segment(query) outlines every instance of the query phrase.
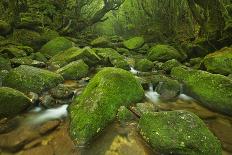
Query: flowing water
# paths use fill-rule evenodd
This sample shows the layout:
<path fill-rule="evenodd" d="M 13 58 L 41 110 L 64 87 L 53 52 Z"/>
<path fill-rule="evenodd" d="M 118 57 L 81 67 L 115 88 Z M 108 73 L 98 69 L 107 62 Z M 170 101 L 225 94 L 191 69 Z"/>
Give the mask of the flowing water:
<path fill-rule="evenodd" d="M 27 113 L 15 118 L 12 123 L 8 123 L 9 127 L 8 132 L 2 133 L 0 135 L 0 147 L 4 149 L 0 150 L 0 155 L 9 155 L 13 154 L 22 155 L 41 155 L 39 154 L 48 155 L 103 155 L 126 155 L 130 154 L 137 155 L 152 155 L 156 154 L 152 150 L 144 141 L 138 133 L 136 117 L 134 120 L 130 121 L 125 124 L 121 124 L 120 122 L 116 121 L 110 125 L 96 138 L 91 143 L 91 144 L 83 148 L 75 146 L 68 134 L 68 126 L 67 109 L 68 105 L 66 104 L 55 108 L 45 109 L 41 107 L 36 107 Z M 196 114 L 205 121 L 211 131 L 221 140 L 223 148 L 223 155 L 228 155 L 232 154 L 232 118 L 211 111 L 201 106 L 192 98 L 182 93 L 175 101 L 163 101 L 159 99 L 159 95 L 154 88 L 151 83 L 148 90 L 145 93 L 146 97 L 145 103 L 153 103 L 157 109 L 166 111 L 173 110 L 185 110 L 190 111 Z M 75 85 L 71 81 L 68 85 Z M 11 127 L 9 124 L 14 124 Z"/>

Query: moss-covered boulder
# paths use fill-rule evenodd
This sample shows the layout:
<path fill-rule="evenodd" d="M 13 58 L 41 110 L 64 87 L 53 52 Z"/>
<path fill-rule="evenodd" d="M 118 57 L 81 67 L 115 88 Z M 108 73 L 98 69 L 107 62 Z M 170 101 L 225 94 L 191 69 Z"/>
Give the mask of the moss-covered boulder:
<path fill-rule="evenodd" d="M 10 24 L 9 24 L 6 22 L 2 20 L 0 20 L 0 35 L 7 35 L 11 30 L 11 28 Z"/>
<path fill-rule="evenodd" d="M 3 57 L 0 56 L 0 70 L 10 70 L 11 68 L 11 64 L 9 60 L 10 59 L 7 59 Z"/>
<path fill-rule="evenodd" d="M 207 71 L 214 73 L 218 73 L 220 74 L 227 75 L 232 73 L 232 48 L 223 48 L 223 49 L 210 54 L 205 57 L 203 61 L 205 68 L 206 66 Z"/>
<path fill-rule="evenodd" d="M 31 47 L 36 50 L 39 50 L 41 47 L 45 42 L 45 41 L 38 32 L 30 30 L 24 29 L 15 29 L 13 33 L 13 34 L 12 38 L 15 42 L 20 43 L 23 45 L 25 45 Z"/>
<path fill-rule="evenodd" d="M 199 117 L 192 113 L 183 111 L 171 111 L 169 112 L 145 113 L 140 119 L 139 123 L 140 133 L 144 138 L 155 150 L 161 154 L 169 154 L 190 155 L 221 155 L 222 153 L 221 145 L 218 139 L 212 134 L 204 123 Z"/>
<path fill-rule="evenodd" d="M 87 64 L 85 64 L 83 60 L 79 60 L 72 62 L 65 66 L 57 70 L 57 73 L 62 75 L 64 79 L 70 79 L 74 80 L 83 78 L 83 77 L 87 76 L 89 68 Z"/>
<path fill-rule="evenodd" d="M 121 68 L 127 70 L 131 69 L 130 68 L 129 65 L 123 56 L 121 55 L 115 50 L 111 48 L 94 48 L 94 50 L 96 53 L 101 59 L 101 63 L 106 66 L 110 66 L 109 67 L 113 66 L 117 68 Z"/>
<path fill-rule="evenodd" d="M 51 29 L 45 28 L 42 30 L 41 36 L 46 42 L 47 40 L 47 42 L 56 38 L 59 37 L 59 33 L 56 31 Z"/>
<path fill-rule="evenodd" d="M 49 57 L 51 57 L 57 54 L 70 48 L 74 46 L 74 43 L 73 42 L 69 40 L 64 37 L 58 37 L 56 38 L 51 40 L 44 45 L 42 47 L 40 50 L 41 53 Z"/>
<path fill-rule="evenodd" d="M 0 50 L 0 54 L 3 54 L 7 56 L 8 58 L 21 57 L 27 56 L 27 53 L 25 51 L 14 46 L 10 47 L 5 47 L 1 49 Z"/>
<path fill-rule="evenodd" d="M 126 107 L 125 106 L 121 106 L 118 110 L 117 116 L 118 120 L 122 123 L 124 123 L 131 120 L 135 117 L 133 113 Z"/>
<path fill-rule="evenodd" d="M 101 36 L 103 37 L 99 37 L 95 39 L 92 41 L 91 41 L 90 45 L 94 47 L 111 47 L 112 45 L 112 44 L 108 38 Z"/>
<path fill-rule="evenodd" d="M 87 86 L 81 95 L 77 97 L 71 105 L 69 109 L 70 119 L 70 134 L 73 139 L 79 144 L 85 144 L 91 140 L 95 136 L 111 122 L 116 118 L 117 112 L 120 106 L 128 106 L 133 103 L 140 101 L 144 96 L 144 92 L 142 87 L 130 72 L 121 69 L 115 68 L 105 68 L 97 73 Z"/>
<path fill-rule="evenodd" d="M 162 45 L 158 44 L 158 45 L 153 46 L 150 50 L 147 57 L 148 57 L 149 60 L 154 61 L 159 61 L 163 62 L 173 59 L 179 60 L 183 60 L 185 57 L 178 52 L 174 47 L 167 45 Z"/>
<path fill-rule="evenodd" d="M 8 75 L 9 71 L 7 70 L 0 70 L 0 88 L 2 85 L 4 84 L 2 84 L 6 76 Z"/>
<path fill-rule="evenodd" d="M 29 98 L 19 91 L 16 90 L 11 88 L 5 87 L 0 87 L 0 118 L 7 117 L 11 117 L 21 112 L 27 108 L 30 104 L 31 102 Z"/>
<path fill-rule="evenodd" d="M 153 62 L 150 61 L 146 59 L 141 59 L 135 63 L 135 69 L 140 70 L 138 71 L 146 72 L 151 71 L 154 66 Z"/>
<path fill-rule="evenodd" d="M 95 52 L 95 51 L 88 47 L 81 49 L 77 47 L 73 47 L 57 54 L 51 58 L 49 62 L 53 65 L 57 65 L 61 67 L 62 67 L 70 63 L 70 62 L 82 59 L 84 62 L 90 66 L 96 65 L 100 60 L 100 59 L 96 53 Z"/>
<path fill-rule="evenodd" d="M 18 18 L 20 18 L 16 25 L 17 28 L 23 28 L 33 30 L 38 30 L 38 27 L 43 25 L 43 21 L 42 17 L 43 19 L 42 15 L 38 15 L 37 13 L 20 13 L 20 17 Z"/>
<path fill-rule="evenodd" d="M 131 50 L 141 48 L 144 43 L 145 42 L 143 37 L 135 37 L 133 38 L 132 38 L 123 42 L 124 47 L 126 47 L 126 48 Z"/>
<path fill-rule="evenodd" d="M 5 86 L 13 88 L 26 93 L 31 92 L 40 93 L 45 90 L 49 89 L 63 82 L 63 79 L 61 75 L 42 69 L 37 68 L 29 66 L 23 65 L 20 66 L 10 71 L 6 78 L 4 79 L 3 84 Z"/>
<path fill-rule="evenodd" d="M 200 101 L 201 104 L 215 111 L 230 115 L 232 115 L 232 80 L 229 78 L 225 76 L 216 74 L 213 74 L 203 71 L 180 67 L 172 68 L 171 75 L 180 81 L 184 84 L 184 92 L 188 95 Z"/>
<path fill-rule="evenodd" d="M 170 59 L 172 60 L 169 60 L 162 64 L 161 69 L 167 72 L 168 74 L 170 72 L 172 68 L 180 66 L 182 66 L 182 65 L 179 61 L 175 59 Z"/>

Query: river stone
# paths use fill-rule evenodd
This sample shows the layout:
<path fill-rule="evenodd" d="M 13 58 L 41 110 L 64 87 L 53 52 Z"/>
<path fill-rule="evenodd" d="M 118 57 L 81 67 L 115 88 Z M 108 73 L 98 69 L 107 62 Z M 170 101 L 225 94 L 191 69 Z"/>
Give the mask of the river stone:
<path fill-rule="evenodd" d="M 110 47 L 111 45 L 111 43 L 109 39 L 105 37 L 99 37 L 97 38 L 92 41 L 91 40 L 91 44 L 90 42 L 91 46 L 96 47 Z"/>
<path fill-rule="evenodd" d="M 220 50 L 210 54 L 205 57 L 203 61 L 205 68 L 206 66 L 207 71 L 214 73 L 218 73 L 220 74 L 227 75 L 232 73 L 232 48 L 224 48 Z"/>
<path fill-rule="evenodd" d="M 88 47 L 81 49 L 77 47 L 73 47 L 57 54 L 51 58 L 49 62 L 53 65 L 59 66 L 62 67 L 74 61 L 82 59 L 84 62 L 90 66 L 93 66 L 97 64 L 100 59 L 96 54 L 95 51 Z"/>
<path fill-rule="evenodd" d="M 138 61 L 137 61 L 135 65 L 135 69 L 140 70 L 138 71 L 146 72 L 151 71 L 154 66 L 153 62 L 150 61 L 146 59 L 142 59 Z"/>
<path fill-rule="evenodd" d="M 135 103 L 143 99 L 144 95 L 143 88 L 130 72 L 121 69 L 115 68 L 110 68 L 105 68 L 97 73 L 84 90 L 82 94 L 76 98 L 69 108 L 70 124 L 70 134 L 73 140 L 79 144 L 85 144 L 91 140 L 110 123 L 116 118 L 118 110 L 121 106 L 128 106 L 133 103 Z"/>
<path fill-rule="evenodd" d="M 31 103 L 30 99 L 21 92 L 11 88 L 5 87 L 0 87 L 0 118 L 7 117 L 15 116 L 17 114 L 21 112 L 27 108 L 30 104 Z"/>
<path fill-rule="evenodd" d="M 184 111 L 169 111 L 171 112 L 166 112 L 146 113 L 141 116 L 139 123 L 140 133 L 149 144 L 157 151 L 161 154 L 175 154 L 196 155 L 221 155 L 222 151 L 220 141 L 212 134 L 204 123 L 199 117 L 194 114 L 190 112 Z"/>
<path fill-rule="evenodd" d="M 74 43 L 71 41 L 63 37 L 56 37 L 56 38 L 51 40 L 44 45 L 42 47 L 40 50 L 41 53 L 49 57 L 53 56 L 72 47 L 74 46 Z"/>
<path fill-rule="evenodd" d="M 51 72 L 47 70 L 37 68 L 29 66 L 23 65 L 20 66 L 10 71 L 6 78 L 4 79 L 3 84 L 6 86 L 16 89 L 25 93 L 31 92 L 40 93 L 45 90 L 52 88 L 59 84 L 63 82 L 63 79 L 61 75 Z"/>
<path fill-rule="evenodd" d="M 126 48 L 131 50 L 136 49 L 142 47 L 142 46 L 144 43 L 145 42 L 143 37 L 136 37 L 132 38 L 123 42 L 123 44 Z"/>
<path fill-rule="evenodd" d="M 150 50 L 148 54 L 148 59 L 152 61 L 157 61 L 164 62 L 172 59 L 181 60 L 184 58 L 174 47 L 167 45 L 162 45 L 158 44 L 158 45 L 153 46 Z"/>
<path fill-rule="evenodd" d="M 65 66 L 57 70 L 57 73 L 61 74 L 65 80 L 66 79 L 73 80 L 80 79 L 87 76 L 89 68 L 87 64 L 85 64 L 83 60 L 78 60 L 73 62 L 72 62 Z"/>
<path fill-rule="evenodd" d="M 101 59 L 101 63 L 106 66 L 109 67 L 113 66 L 117 68 L 121 68 L 125 70 L 130 70 L 130 66 L 129 65 L 125 59 L 124 56 L 120 55 L 117 51 L 111 48 L 94 48 L 94 50 L 96 53 Z"/>
<path fill-rule="evenodd" d="M 230 115 L 232 115 L 232 80 L 229 78 L 225 76 L 217 74 L 213 74 L 203 71 L 191 69 L 189 68 L 177 67 L 172 69 L 171 74 L 174 77 L 180 81 L 184 84 L 184 92 L 188 95 L 200 101 L 200 104 L 209 108 L 212 110 L 222 113 Z"/>

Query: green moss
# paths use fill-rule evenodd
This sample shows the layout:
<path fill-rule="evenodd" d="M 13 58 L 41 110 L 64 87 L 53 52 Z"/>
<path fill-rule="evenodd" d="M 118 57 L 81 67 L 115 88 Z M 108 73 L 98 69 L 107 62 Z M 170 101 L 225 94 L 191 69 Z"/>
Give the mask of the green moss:
<path fill-rule="evenodd" d="M 123 42 L 123 45 L 127 48 L 131 50 L 136 49 L 142 47 L 142 46 L 144 43 L 144 38 L 142 37 L 136 37 L 132 38 Z"/>
<path fill-rule="evenodd" d="M 230 115 L 232 115 L 232 101 L 231 103 L 232 95 L 232 80 L 227 77 L 221 75 L 208 73 L 208 72 L 197 70 L 195 70 L 188 68 L 177 67 L 172 69 L 171 75 L 176 78 L 184 84 L 184 91 L 189 95 L 200 101 L 201 104 L 215 111 Z"/>
<path fill-rule="evenodd" d="M 20 66 L 10 71 L 6 78 L 5 78 L 3 82 L 4 86 L 10 87 L 26 93 L 28 92 L 32 92 L 39 93 L 43 91 L 44 90 L 49 89 L 56 86 L 58 84 L 63 82 L 63 79 L 61 75 L 42 69 L 37 68 L 29 66 L 23 65 Z"/>
<path fill-rule="evenodd" d="M 167 45 L 156 45 L 151 48 L 149 53 L 148 54 L 148 59 L 152 61 L 159 61 L 163 62 L 173 59 L 179 60 L 183 60 L 184 58 L 185 57 L 181 55 L 174 47 Z"/>
<path fill-rule="evenodd" d="M 44 40 L 49 41 L 54 39 L 58 37 L 59 37 L 59 33 L 57 31 L 46 28 L 42 30 L 44 31 L 41 33 L 41 36 Z"/>
<path fill-rule="evenodd" d="M 16 29 L 13 33 L 13 37 L 12 39 L 17 42 L 23 45 L 29 46 L 30 47 L 36 50 L 39 50 L 41 47 L 45 42 L 39 33 L 37 33 L 37 32 L 25 29 Z"/>
<path fill-rule="evenodd" d="M 181 111 L 170 111 L 172 112 L 167 112 L 147 113 L 141 116 L 139 123 L 140 132 L 144 138 L 155 150 L 162 154 L 170 154 L 203 155 L 221 155 L 222 151 L 220 142 L 209 130 L 202 120 L 194 114 L 189 112 Z"/>
<path fill-rule="evenodd" d="M 6 22 L 2 20 L 0 20 L 0 35 L 4 35 L 8 34 L 11 30 L 11 26 Z"/>
<path fill-rule="evenodd" d="M 154 66 L 153 62 L 150 61 L 146 59 L 143 59 L 139 60 L 137 63 L 136 61 L 135 67 L 137 70 L 145 72 L 151 71 Z"/>
<path fill-rule="evenodd" d="M 111 43 L 108 38 L 104 37 L 99 37 L 95 39 L 90 43 L 92 45 L 90 46 L 97 47 L 110 47 L 111 45 Z"/>
<path fill-rule="evenodd" d="M 44 45 L 43 46 L 40 50 L 41 53 L 49 57 L 53 56 L 72 47 L 74 46 L 74 43 L 71 41 L 63 37 L 58 37 L 50 41 Z"/>
<path fill-rule="evenodd" d="M 121 69 L 113 68 L 105 68 L 97 73 L 87 86 L 81 95 L 74 100 L 69 109 L 70 119 L 70 135 L 76 142 L 80 144 L 84 144 L 88 142 L 101 131 L 111 122 L 115 119 L 118 110 L 120 106 L 128 106 L 132 103 L 139 101 L 144 98 L 144 92 L 142 87 L 130 72 Z"/>
<path fill-rule="evenodd" d="M 129 70 L 130 69 L 129 64 L 124 60 L 126 59 L 115 50 L 110 48 L 94 48 L 94 51 L 95 49 L 97 55 L 101 58 L 101 63 L 106 66 L 113 66 L 117 68 L 121 68 L 127 70 Z"/>
<path fill-rule="evenodd" d="M 11 47 L 7 47 L 0 49 L 0 53 L 3 54 L 7 54 L 8 59 L 9 58 L 20 57 L 27 56 L 27 54 L 24 50 L 20 49 L 16 48 L 18 47 L 13 46 Z"/>
<path fill-rule="evenodd" d="M 161 69 L 167 72 L 170 72 L 172 68 L 177 67 L 182 65 L 178 60 L 174 59 L 166 61 L 163 65 L 162 63 Z"/>
<path fill-rule="evenodd" d="M 100 59 L 96 54 L 94 50 L 93 50 L 88 47 L 86 47 L 82 49 L 75 47 L 73 47 L 69 49 L 59 53 L 51 58 L 49 62 L 54 65 L 58 65 L 58 66 L 62 67 L 73 61 L 75 61 L 81 59 L 90 66 L 92 66 L 96 64 Z"/>
<path fill-rule="evenodd" d="M 79 60 L 77 61 L 71 62 L 71 63 L 57 70 L 57 74 L 58 73 L 62 75 L 64 79 L 72 79 L 74 80 L 82 78 L 86 76 L 87 76 L 89 68 L 87 64 L 85 64 L 83 60 Z"/>
<path fill-rule="evenodd" d="M 0 70 L 10 70 L 11 68 L 11 64 L 9 60 L 4 58 L 0 56 Z"/>
<path fill-rule="evenodd" d="M 15 68 L 15 66 L 26 65 L 30 65 L 34 62 L 33 61 L 30 57 L 21 57 L 19 58 L 14 58 L 10 60 L 10 61 L 13 67 L 14 66 Z"/>
<path fill-rule="evenodd" d="M 29 98 L 22 93 L 18 91 L 11 88 L 5 87 L 0 87 L 0 118 L 7 117 L 11 117 L 21 112 L 27 108 L 30 104 L 31 103 Z"/>
<path fill-rule="evenodd" d="M 119 121 L 122 123 L 126 123 L 124 122 L 132 120 L 134 116 L 132 112 L 128 109 L 126 108 L 128 107 L 122 106 L 118 109 L 118 111 L 117 116 Z"/>
<path fill-rule="evenodd" d="M 232 48 L 225 48 L 221 50 L 208 55 L 204 58 L 203 62 L 207 70 L 208 71 L 213 73 L 217 73 L 225 75 L 231 74 L 232 72 Z"/>

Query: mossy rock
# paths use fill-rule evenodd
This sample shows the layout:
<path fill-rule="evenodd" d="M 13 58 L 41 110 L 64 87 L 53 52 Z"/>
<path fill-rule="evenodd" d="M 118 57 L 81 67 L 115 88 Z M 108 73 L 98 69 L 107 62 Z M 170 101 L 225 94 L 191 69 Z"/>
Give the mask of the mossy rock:
<path fill-rule="evenodd" d="M 110 40 L 108 38 L 104 37 L 99 37 L 97 38 L 92 41 L 91 41 L 90 45 L 94 47 L 111 47 L 112 46 Z"/>
<path fill-rule="evenodd" d="M 210 54 L 205 57 L 203 61 L 205 68 L 206 66 L 207 71 L 214 73 L 218 73 L 220 74 L 227 75 L 232 73 L 232 48 L 223 48 L 223 49 Z"/>
<path fill-rule="evenodd" d="M 204 58 L 198 57 L 194 58 L 193 58 L 189 60 L 189 63 L 191 66 L 192 67 L 195 69 L 200 69 L 202 67 L 203 59 Z M 177 65 L 176 67 L 178 67 Z"/>
<path fill-rule="evenodd" d="M 103 69 L 94 76 L 81 95 L 76 98 L 69 108 L 70 121 L 70 134 L 73 140 L 79 144 L 85 144 L 91 140 L 110 123 L 116 118 L 118 110 L 121 106 L 128 106 L 133 103 L 135 103 L 143 99 L 144 95 L 143 88 L 130 72 L 121 69 L 115 68 L 109 68 L 111 67 Z"/>
<path fill-rule="evenodd" d="M 7 70 L 0 70 L 0 88 L 3 84 L 3 82 L 6 76 L 8 75 L 9 71 Z"/>
<path fill-rule="evenodd" d="M 54 39 L 60 36 L 58 32 L 54 30 L 46 28 L 44 29 L 43 30 L 41 34 L 41 37 L 48 42 L 49 41 Z"/>
<path fill-rule="evenodd" d="M 1 49 L 0 50 L 0 54 L 4 54 L 7 55 L 8 58 L 21 57 L 27 56 L 27 53 L 22 49 L 20 49 L 15 46 L 10 46 L 12 47 L 5 47 Z"/>
<path fill-rule="evenodd" d="M 20 19 L 17 24 L 16 27 L 19 28 L 23 28 L 33 30 L 37 30 L 39 26 L 42 26 L 43 25 L 42 20 L 43 17 L 35 13 L 20 13 Z"/>
<path fill-rule="evenodd" d="M 11 65 L 10 60 L 0 56 L 0 70 L 10 70 L 11 69 Z"/>
<path fill-rule="evenodd" d="M 232 100 L 231 102 L 232 96 L 232 80 L 229 78 L 225 76 L 216 74 L 213 74 L 203 71 L 180 67 L 172 68 L 171 75 L 180 81 L 184 84 L 184 92 L 188 95 L 200 101 L 200 104 L 218 112 L 230 115 L 232 115 Z"/>
<path fill-rule="evenodd" d="M 64 37 L 56 37 L 56 38 L 51 40 L 44 45 L 43 46 L 40 50 L 40 52 L 46 56 L 51 57 L 55 55 L 72 47 L 75 45 L 72 41 L 69 40 Z"/>
<path fill-rule="evenodd" d="M 178 52 L 174 47 L 167 45 L 162 45 L 158 44 L 158 45 L 153 46 L 150 50 L 148 54 L 147 58 L 152 61 L 158 61 L 163 62 L 173 59 L 179 60 L 183 60 L 185 57 Z"/>
<path fill-rule="evenodd" d="M 9 25 L 7 22 L 6 22 L 2 20 L 0 20 L 0 35 L 6 35 L 10 33 L 11 29 L 10 23 Z"/>
<path fill-rule="evenodd" d="M 93 66 L 97 64 L 100 60 L 100 59 L 96 53 L 95 52 L 95 51 L 88 47 L 81 49 L 77 47 L 73 47 L 57 54 L 50 59 L 49 63 L 51 63 L 53 65 L 57 65 L 61 67 L 62 67 L 70 63 L 70 62 L 82 59 L 84 62 L 90 66 Z"/>
<path fill-rule="evenodd" d="M 145 113 L 141 117 L 139 123 L 140 133 L 144 138 L 155 150 L 161 154 L 169 154 L 190 155 L 222 155 L 222 150 L 220 142 L 209 130 L 202 120 L 199 117 L 192 113 L 184 111 L 170 111 L 168 112 Z"/>
<path fill-rule="evenodd" d="M 23 45 L 28 46 L 34 49 L 35 50 L 39 50 L 41 47 L 45 42 L 45 41 L 38 32 L 30 30 L 24 29 L 15 29 L 13 33 L 13 37 L 12 39 L 18 43 L 22 44 Z"/>
<path fill-rule="evenodd" d="M 145 42 L 143 37 L 136 37 L 132 38 L 123 42 L 123 44 L 126 48 L 131 50 L 136 49 L 137 49 L 143 46 L 144 42 Z"/>
<path fill-rule="evenodd" d="M 134 114 L 126 107 L 125 106 L 121 106 L 118 110 L 117 116 L 118 120 L 122 123 L 124 123 L 133 119 L 134 118 Z"/>
<path fill-rule="evenodd" d="M 146 59 L 142 59 L 138 61 L 137 61 L 135 65 L 135 68 L 140 71 L 145 72 L 151 71 L 154 66 L 153 62 L 150 61 Z"/>
<path fill-rule="evenodd" d="M 30 99 L 21 92 L 11 88 L 5 87 L 0 87 L 0 118 L 7 117 L 11 117 L 16 115 L 20 113 L 24 110 L 31 105 L 31 103 Z"/>
<path fill-rule="evenodd" d="M 93 49 L 100 58 L 101 59 L 101 63 L 106 66 L 108 67 L 112 67 L 113 66 L 117 68 L 121 68 L 127 70 L 131 69 L 130 68 L 129 65 L 123 56 L 121 55 L 115 50 L 111 48 L 95 48 Z"/>
<path fill-rule="evenodd" d="M 83 60 L 78 60 L 73 62 L 72 62 L 65 66 L 61 68 L 56 71 L 57 73 L 62 75 L 64 79 L 75 80 L 80 79 L 87 76 L 89 68 L 87 64 L 85 64 Z"/>
<path fill-rule="evenodd" d="M 47 62 L 48 61 L 46 57 L 41 53 L 39 52 L 37 52 L 30 55 L 30 57 L 34 60 L 40 61 L 43 62 Z"/>
<path fill-rule="evenodd" d="M 47 70 L 41 69 L 34 67 L 23 65 L 20 66 L 10 71 L 6 78 L 4 79 L 3 84 L 5 86 L 10 87 L 16 89 L 25 93 L 31 92 L 40 93 L 45 90 L 47 90 L 54 87 L 60 83 L 64 82 L 63 81 L 63 79 L 61 75 L 51 72 Z"/>
<path fill-rule="evenodd" d="M 167 72 L 167 73 L 171 73 L 170 72 L 172 68 L 182 66 L 182 65 L 179 61 L 175 59 L 170 59 L 172 60 L 169 60 L 162 64 L 161 69 Z"/>

